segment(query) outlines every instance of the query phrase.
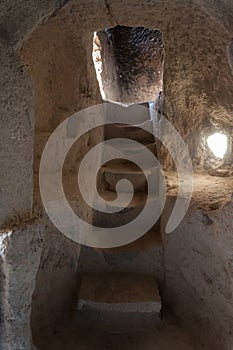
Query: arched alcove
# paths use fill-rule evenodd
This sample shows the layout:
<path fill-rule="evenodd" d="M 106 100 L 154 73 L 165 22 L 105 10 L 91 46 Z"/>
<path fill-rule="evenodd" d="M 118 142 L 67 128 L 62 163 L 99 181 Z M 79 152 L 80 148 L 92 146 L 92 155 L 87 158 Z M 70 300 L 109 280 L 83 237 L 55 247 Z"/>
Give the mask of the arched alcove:
<path fill-rule="evenodd" d="M 56 18 L 55 22 L 49 22 L 37 29 L 30 39 L 26 42 L 21 51 L 21 56 L 30 72 L 34 83 L 35 109 L 34 179 L 34 214 L 44 217 L 43 207 L 40 199 L 38 177 L 40 160 L 46 143 L 50 135 L 61 122 L 74 113 L 85 107 L 101 102 L 101 98 L 92 60 L 92 46 L 87 43 L 92 44 L 93 34 L 88 32 L 88 43 L 82 41 L 81 35 L 74 31 L 70 31 L 70 27 L 61 29 L 60 22 Z M 37 276 L 36 285 L 33 297 L 31 322 L 35 343 L 43 346 L 42 342 L 49 338 L 61 323 L 75 312 L 74 303 L 74 295 L 78 296 L 77 288 L 81 279 L 78 278 L 75 284 L 73 267 L 75 268 L 74 256 L 77 249 L 77 245 L 60 238 L 53 249 L 46 249 L 42 258 L 45 263 L 40 266 Z M 161 270 L 161 251 L 154 248 L 158 243 L 158 238 L 151 235 L 144 240 L 144 237 L 131 247 L 132 252 L 128 253 L 129 247 L 112 257 L 105 253 L 98 252 L 99 260 L 96 267 L 102 272 L 108 272 L 112 265 L 120 273 L 129 268 L 132 273 L 137 273 L 142 262 L 141 275 L 150 273 L 150 277 L 145 279 L 151 289 L 151 293 L 141 299 L 148 297 L 147 303 L 156 303 L 157 293 L 155 280 L 152 274 L 154 269 Z M 76 170 L 86 152 L 93 146 L 103 140 L 104 134 L 99 130 L 93 130 L 93 132 L 84 136 L 72 151 L 71 155 L 67 157 L 63 184 L 72 202 L 86 220 L 91 220 L 92 212 L 82 206 L 82 200 L 79 192 L 74 194 Z M 96 251 L 90 248 L 84 248 L 80 258 L 78 274 L 81 276 L 89 271 L 95 272 Z M 65 243 L 64 252 L 71 251 L 72 268 L 69 264 L 68 253 L 65 253 L 63 272 L 59 281 L 58 277 L 59 265 L 61 250 L 60 242 Z M 55 239 L 54 230 L 49 228 L 44 241 Z M 151 92 L 150 97 L 156 96 L 162 87 L 160 80 L 156 85 L 155 91 Z M 50 279 L 50 283 L 42 288 L 42 282 L 45 275 Z M 162 65 L 162 52 L 156 56 L 155 62 L 159 58 L 159 64 Z M 144 279 L 140 277 L 138 283 L 142 288 Z M 143 100 L 150 98 L 144 93 Z M 57 157 L 58 148 L 52 156 Z M 56 290 L 61 290 L 64 292 L 56 294 Z M 48 299 L 53 295 L 53 303 Z M 155 31 L 156 39 L 160 32 Z M 87 69 L 91 65 L 90 73 Z M 157 67 L 151 68 L 154 72 Z M 133 259 L 133 265 L 129 262 Z"/>

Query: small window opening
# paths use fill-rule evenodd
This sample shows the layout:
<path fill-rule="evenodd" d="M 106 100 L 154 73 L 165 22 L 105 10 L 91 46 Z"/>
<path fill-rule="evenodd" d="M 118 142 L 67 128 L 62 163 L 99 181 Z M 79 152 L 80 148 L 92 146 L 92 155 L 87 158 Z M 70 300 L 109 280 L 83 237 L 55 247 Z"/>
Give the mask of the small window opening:
<path fill-rule="evenodd" d="M 217 132 L 207 137 L 207 144 L 210 150 L 214 155 L 215 157 L 223 159 L 227 151 L 228 147 L 228 136 L 220 132 Z"/>

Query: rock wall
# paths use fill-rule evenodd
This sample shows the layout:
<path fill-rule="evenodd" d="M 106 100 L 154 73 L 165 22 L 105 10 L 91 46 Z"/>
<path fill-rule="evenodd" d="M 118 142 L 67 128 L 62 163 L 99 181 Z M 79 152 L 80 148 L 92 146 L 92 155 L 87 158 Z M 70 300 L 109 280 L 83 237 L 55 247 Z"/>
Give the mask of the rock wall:
<path fill-rule="evenodd" d="M 79 288 L 77 275 L 80 249 L 80 245 L 65 237 L 62 233 L 55 229 L 53 225 L 49 224 L 45 221 L 39 222 L 43 229 L 41 236 L 42 248 L 39 267 L 36 277 L 35 286 L 31 302 L 31 326 L 34 344 L 37 345 L 40 340 L 46 337 L 50 337 L 56 333 L 57 327 L 65 321 L 70 319 L 72 312 L 75 307 Z"/>
<path fill-rule="evenodd" d="M 92 47 L 93 33 L 116 25 L 141 26 L 160 30 L 163 34 L 165 49 L 164 76 L 164 112 L 187 142 L 194 163 L 198 167 L 201 162 L 198 150 L 199 145 L 198 136 L 200 131 L 219 128 L 232 134 L 233 75 L 229 55 L 233 33 L 233 5 L 231 0 L 216 2 L 209 0 L 174 1 L 164 0 L 142 2 L 138 0 L 100 1 L 91 0 L 81 1 L 51 1 L 2 1 L 0 8 L 1 91 L 5 91 L 0 100 L 2 122 L 1 127 L 1 208 L 0 213 L 1 225 L 4 229 L 1 233 L 1 304 L 3 316 L 1 321 L 3 350 L 14 349 L 31 349 L 30 308 L 32 295 L 35 289 L 32 320 L 35 336 L 44 311 L 37 313 L 40 307 L 39 298 L 44 294 L 45 306 L 52 301 L 59 282 L 51 277 L 53 271 L 63 270 L 64 282 L 67 271 L 72 271 L 67 295 L 72 295 L 74 288 L 74 278 L 77 268 L 79 249 L 75 243 L 68 242 L 61 234 L 55 233 L 52 239 L 48 236 L 41 244 L 40 237 L 51 229 L 36 220 L 36 227 L 26 222 L 21 230 L 22 221 L 31 215 L 33 185 L 32 181 L 33 131 L 34 127 L 32 95 L 35 95 L 35 125 L 36 145 L 34 157 L 40 157 L 40 137 L 47 132 L 47 137 L 61 121 L 74 112 L 101 101 L 92 59 Z M 164 303 L 173 310 L 183 324 L 188 324 L 188 329 L 205 338 L 207 348 L 230 350 L 232 346 L 232 317 L 231 260 L 232 202 L 229 205 L 211 214 L 210 219 L 199 210 L 191 208 L 185 220 L 172 236 L 164 238 L 164 260 L 166 276 L 163 292 Z M 172 165 L 166 151 L 159 153 L 166 169 Z M 28 66 L 31 78 L 17 56 L 24 42 L 21 57 Z M 54 307 L 65 301 L 54 297 Z M 103 137 L 99 133 L 93 142 L 97 142 Z M 65 255 L 64 266 L 61 262 L 62 251 Z M 50 286 L 41 282 L 50 279 Z M 38 173 L 38 158 L 34 170 Z M 53 250 L 53 261 L 48 258 Z M 9 229 L 16 222 L 18 227 Z M 62 312 L 62 307 L 58 312 L 58 319 Z M 199 322 L 203 330 L 198 327 Z"/>
<path fill-rule="evenodd" d="M 26 71 L 23 65 L 9 40 L 0 34 L 0 56 L 1 74 L 0 78 L 1 94 L 0 100 L 1 118 L 0 145 L 0 155 L 1 159 L 0 174 L 0 200 L 1 204 L 0 213 L 0 228 L 3 228 L 13 223 L 19 222 L 30 218 L 32 213 L 32 172 L 33 150 L 34 125 L 33 106 L 33 93 L 31 77 Z"/>
<path fill-rule="evenodd" d="M 41 231 L 35 229 L 32 224 L 27 223 L 24 227 L 3 231 L 1 233 L 1 255 L 0 259 L 1 271 L 1 286 L 0 291 L 1 311 L 1 350 L 18 350 L 31 349 L 32 345 L 30 320 L 31 310 L 32 295 L 35 288 L 36 280 L 36 276 L 40 263 L 40 258 L 42 249 L 41 238 Z"/>
<path fill-rule="evenodd" d="M 32 220 L 34 221 L 24 223 L 21 227 L 17 227 L 0 232 L 1 241 L 0 269 L 1 273 L 0 297 L 1 303 L 0 323 L 1 335 L 0 346 L 1 350 L 29 350 L 33 348 L 31 329 L 32 326 L 34 340 L 36 341 L 38 334 L 43 337 L 43 333 L 50 334 L 56 330 L 56 326 L 68 316 L 77 293 L 77 267 L 79 256 L 80 246 L 67 239 L 51 225 L 44 221 Z"/>
<path fill-rule="evenodd" d="M 232 333 L 233 323 L 233 259 L 232 250 L 233 240 L 232 236 L 233 224 L 233 200 L 225 206 L 217 211 L 205 211 L 194 206 L 190 207 L 184 219 L 177 229 L 170 234 L 165 234 L 164 229 L 171 210 L 174 204 L 174 199 L 170 198 L 167 202 L 167 205 L 162 218 L 163 234 L 164 279 L 162 290 L 165 312 L 168 308 L 176 317 L 178 322 L 192 334 L 196 340 L 199 339 L 202 347 L 206 349 L 220 350 L 218 349 L 231 350 L 233 345 L 233 337 Z"/>
<path fill-rule="evenodd" d="M 188 7 L 180 1 L 176 1 L 171 4 L 167 1 L 154 4 L 152 0 L 148 3 L 138 2 L 117 3 L 109 1 L 107 6 L 103 3 L 101 7 L 93 1 L 77 4 L 71 1 L 53 17 L 32 37 L 32 41 L 38 40 L 38 45 L 41 40 L 49 42 L 49 46 L 54 53 L 52 41 L 56 47 L 56 41 L 65 40 L 67 44 L 62 45 L 62 50 L 54 48 L 57 55 L 70 46 L 69 42 L 70 38 L 74 44 L 79 63 L 82 67 L 82 74 L 78 80 L 82 81 L 85 72 L 85 82 L 81 83 L 79 90 L 85 92 L 77 95 L 85 99 L 85 94 L 90 95 L 89 102 L 94 103 L 98 85 L 93 66 L 91 54 L 92 49 L 93 33 L 102 29 L 112 27 L 117 24 L 134 27 L 141 26 L 153 29 L 158 29 L 162 32 L 165 49 L 164 74 L 164 111 L 166 116 L 179 131 L 184 138 L 190 151 L 195 167 L 200 171 L 207 173 L 209 169 L 203 169 L 205 157 L 200 146 L 199 133 L 220 130 L 232 134 L 231 120 L 233 85 L 233 77 L 228 57 L 229 46 L 232 39 L 232 29 L 229 25 L 233 7 L 229 1 L 211 7 L 209 3 L 193 0 Z M 164 167 L 169 169 L 174 166 L 166 150 L 162 148 L 161 157 Z M 229 169 L 229 158 L 219 167 Z M 219 13 L 225 13 L 225 17 L 219 17 Z M 37 45 L 34 50 L 38 55 Z M 56 112 L 59 120 L 60 111 Z M 57 68 L 58 77 L 60 72 Z M 46 32 L 46 37 L 42 38 Z M 71 81 L 75 80 L 71 76 Z"/>

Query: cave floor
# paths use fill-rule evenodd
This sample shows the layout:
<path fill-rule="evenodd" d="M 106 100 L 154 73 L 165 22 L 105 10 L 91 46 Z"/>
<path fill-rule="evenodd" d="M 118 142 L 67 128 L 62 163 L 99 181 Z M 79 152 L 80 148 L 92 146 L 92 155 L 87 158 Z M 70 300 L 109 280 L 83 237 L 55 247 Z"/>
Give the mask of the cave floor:
<path fill-rule="evenodd" d="M 193 350 L 197 349 L 191 342 L 191 341 L 180 329 L 173 325 L 164 325 L 159 329 L 152 331 L 135 332 L 122 334 L 111 334 L 106 332 L 89 329 L 77 329 L 76 324 L 70 325 L 70 324 L 57 332 L 51 340 L 45 345 L 40 345 L 39 350 L 96 350 L 102 350 L 106 349 L 115 350 L 159 350 Z"/>

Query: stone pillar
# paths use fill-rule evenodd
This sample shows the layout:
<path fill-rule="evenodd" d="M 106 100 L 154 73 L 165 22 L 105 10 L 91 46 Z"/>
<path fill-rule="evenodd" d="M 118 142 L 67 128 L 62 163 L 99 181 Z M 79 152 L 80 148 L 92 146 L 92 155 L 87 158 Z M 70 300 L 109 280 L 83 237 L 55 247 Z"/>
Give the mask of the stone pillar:
<path fill-rule="evenodd" d="M 1 231 L 0 236 L 0 274 L 1 284 L 0 289 L 1 311 L 1 333 L 0 346 L 1 350 L 28 350 L 35 349 L 32 344 L 31 335 L 31 327 L 30 323 L 32 295 L 35 288 L 37 272 L 40 264 L 41 253 L 42 249 L 41 234 L 40 230 L 33 224 L 28 224 L 23 226 L 25 227 L 9 230 Z"/>

